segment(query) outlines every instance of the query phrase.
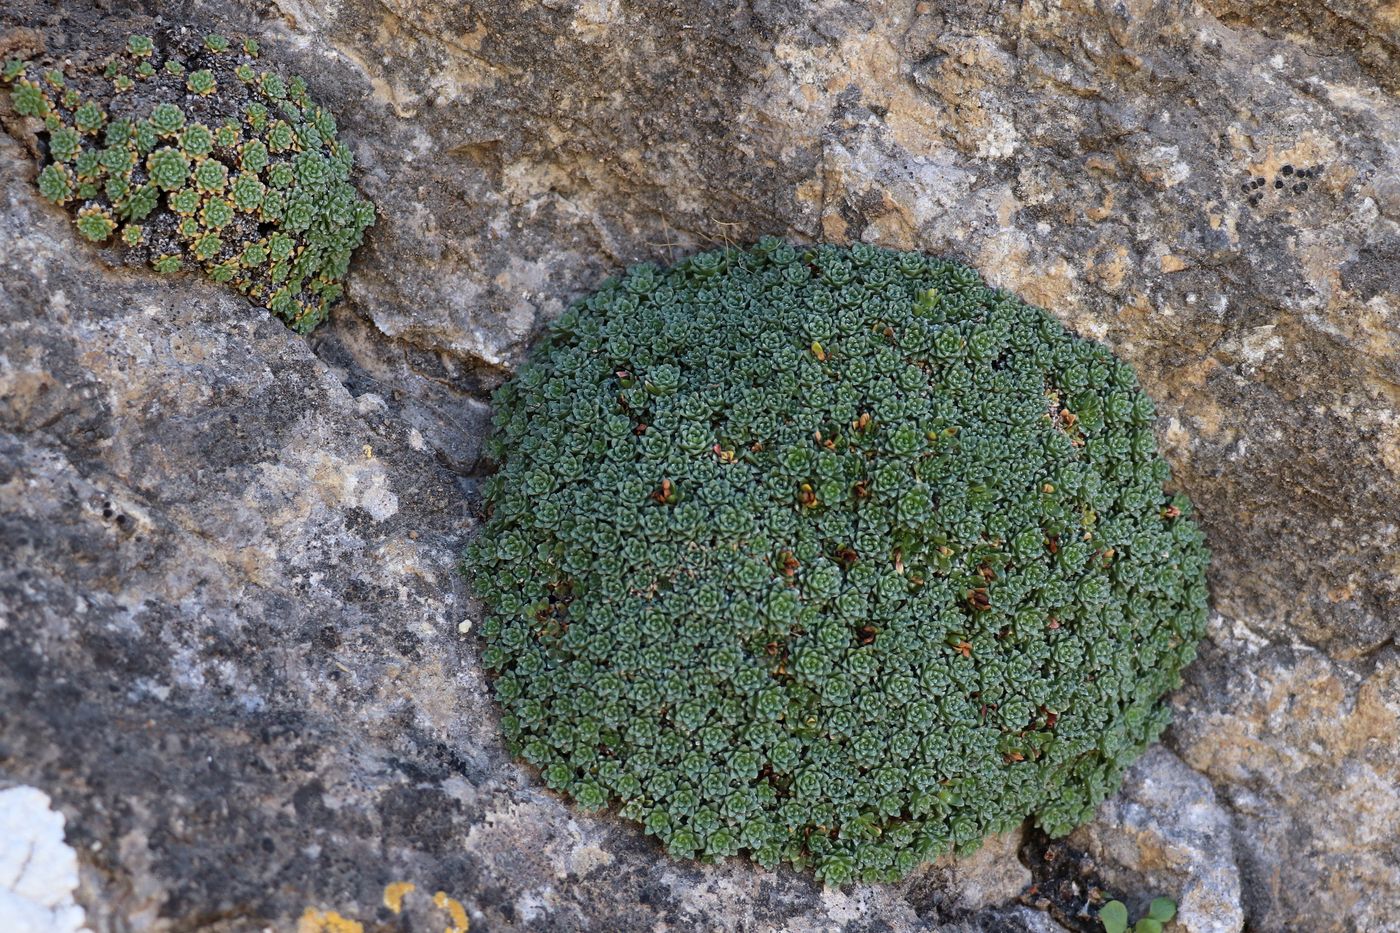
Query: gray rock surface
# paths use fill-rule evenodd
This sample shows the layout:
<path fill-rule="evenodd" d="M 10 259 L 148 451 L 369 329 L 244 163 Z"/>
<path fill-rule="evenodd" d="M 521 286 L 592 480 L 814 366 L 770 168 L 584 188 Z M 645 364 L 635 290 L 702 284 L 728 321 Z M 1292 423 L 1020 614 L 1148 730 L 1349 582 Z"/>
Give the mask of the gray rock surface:
<path fill-rule="evenodd" d="M 1218 805 L 1209 782 L 1160 745 L 1148 751 L 1133 768 L 1122 793 L 1102 805 L 1096 819 L 1071 835 L 1069 844 L 1082 848 L 1105 867 L 1106 880 L 1120 891 L 1140 892 L 1130 913 L 1135 917 L 1144 915 L 1153 895 L 1170 895 L 1177 905 L 1176 926 L 1184 933 L 1239 933 L 1244 927 L 1239 870 L 1235 862 L 1230 816 Z"/>
<path fill-rule="evenodd" d="M 970 862 L 932 865 L 902 886 L 823 891 L 804 876 L 667 862 L 633 827 L 572 812 L 505 756 L 465 620 L 475 618 L 454 557 L 474 525 L 469 505 L 490 390 L 521 358 L 541 323 L 624 265 L 769 233 L 916 248 L 958 256 L 1132 361 L 1159 405 L 1161 441 L 1208 532 L 1217 619 L 1176 703 L 1178 723 L 1084 835 L 1113 894 L 1177 896 L 1229 888 L 1191 929 L 1386 930 L 1400 893 L 1400 182 L 1399 22 L 1390 6 L 1346 2 L 884 3 L 511 2 L 154 0 L 137 10 L 88 1 L 18 0 L 0 10 L 0 49 L 38 45 L 81 60 L 130 32 L 180 23 L 253 35 L 334 110 L 382 215 L 350 274 L 350 303 L 307 342 L 216 285 L 116 268 L 37 198 L 20 128 L 0 144 L 0 778 L 42 787 L 64 812 L 83 875 L 79 898 L 95 930 L 316 929 L 344 917 L 383 930 L 443 926 L 458 899 L 477 929 L 1023 929 L 1033 923 L 1013 900 L 1030 877 L 1005 839 Z M 414 882 L 398 916 L 384 902 L 386 885 Z M 1162 851 L 1201 851 L 1202 859 L 1162 865 Z"/>
<path fill-rule="evenodd" d="M 1216 616 L 1201 657 L 1177 699 L 1179 711 L 1168 742 L 1186 763 L 1211 781 L 1221 804 L 1232 814 L 1234 859 L 1239 870 L 1244 911 L 1254 929 L 1299 929 L 1400 930 L 1400 674 L 1400 649 L 1387 645 L 1359 663 L 1338 660 L 1302 641 L 1272 642 L 1245 625 Z"/>
<path fill-rule="evenodd" d="M 608 929 L 856 929 L 871 915 L 903 929 L 933 928 L 946 920 L 979 931 L 1030 879 L 1015 857 L 1019 834 L 996 841 L 969 860 L 943 859 L 902 885 L 823 890 L 807 875 L 756 872 L 736 860 L 714 867 L 672 863 L 634 827 L 574 813 L 505 755 L 471 640 L 458 630 L 471 617 L 455 556 L 473 521 L 446 454 L 428 447 L 435 399 L 423 388 L 392 417 L 389 397 L 432 378 L 405 363 L 389 387 L 354 362 L 366 335 L 351 324 L 321 338 L 329 365 L 279 322 L 211 283 L 103 269 L 96 251 L 74 244 L 64 217 L 40 205 L 15 142 L 0 139 L 0 237 L 11 246 L 0 268 L 0 427 L 0 536 L 8 549 L 0 580 L 0 774 L 44 787 L 70 817 L 68 839 L 85 863 L 80 899 L 95 930 L 292 929 L 343 933 L 336 922 L 394 922 L 383 898 L 389 885 L 415 884 L 403 904 L 416 929 L 451 918 L 430 895 L 458 900 L 477 930 Z M 453 416 L 472 426 L 475 406 L 458 403 Z"/>

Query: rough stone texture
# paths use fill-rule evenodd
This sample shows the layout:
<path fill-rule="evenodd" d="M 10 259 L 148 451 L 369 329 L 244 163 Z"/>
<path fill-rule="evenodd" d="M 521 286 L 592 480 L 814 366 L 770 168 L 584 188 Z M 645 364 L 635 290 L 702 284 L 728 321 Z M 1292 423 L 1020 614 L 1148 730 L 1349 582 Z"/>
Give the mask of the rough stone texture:
<path fill-rule="evenodd" d="M 1207 779 L 1185 766 L 1176 756 L 1161 746 L 1151 749 L 1133 768 L 1122 793 L 1103 804 L 1094 821 L 1070 835 L 1069 844 L 1082 847 L 1104 867 L 1106 880 L 1118 890 L 1138 892 L 1137 903 L 1129 903 L 1131 916 L 1143 916 L 1153 895 L 1170 895 L 1178 906 L 1176 922 L 1182 933 L 1239 933 L 1244 923 L 1239 872 L 1234 860 L 1230 817 L 1216 802 L 1214 793 Z"/>
<path fill-rule="evenodd" d="M 729 13 L 671 2 L 635 8 L 617 1 L 461 5 L 279 4 L 287 21 L 271 31 L 305 47 L 292 62 L 315 72 L 356 135 L 368 190 L 387 209 L 360 263 L 353 296 L 382 332 L 498 367 L 518 361 L 536 324 L 625 262 L 668 259 L 698 246 L 774 233 L 912 247 L 959 256 L 1133 360 L 1158 398 L 1182 482 L 1200 503 L 1218 555 L 1214 579 L 1221 611 L 1358 656 L 1394 638 L 1400 625 L 1400 450 L 1395 269 L 1400 268 L 1400 153 L 1392 146 L 1400 105 L 1358 64 L 1317 44 L 1270 38 L 1278 17 L 1234 29 L 1185 3 L 1023 4 L 989 12 L 930 4 L 757 4 Z M 1321 170 L 1302 192 L 1272 186 L 1284 165 Z M 1376 44 L 1389 49 L 1396 24 L 1375 12 Z M 1240 187 L 1258 176 L 1269 182 L 1254 205 Z"/>
<path fill-rule="evenodd" d="M 64 217 L 39 206 L 16 144 L 0 139 L 0 237 L 11 247 L 0 264 L 0 533 L 9 555 L 0 574 L 0 774 L 49 790 L 70 818 L 68 837 L 85 863 L 81 899 L 96 930 L 252 930 L 269 923 L 321 929 L 329 918 L 391 923 L 383 890 L 403 881 L 460 900 L 476 930 L 676 929 L 860 929 L 869 916 L 899 928 L 1001 929 L 1000 910 L 1030 878 L 1015 858 L 1017 835 L 997 839 L 970 860 L 942 859 L 900 886 L 824 891 L 806 874 L 757 872 L 735 860 L 713 868 L 670 862 L 632 826 L 577 815 L 506 757 L 470 640 L 458 632 L 470 615 L 456 568 L 457 547 L 473 522 L 449 466 L 461 441 L 435 456 L 425 439 L 438 430 L 427 364 L 374 373 L 353 363 L 368 336 L 351 324 L 321 338 L 330 366 L 281 324 L 213 284 L 99 269 L 96 254 L 71 242 Z M 422 894 L 404 901 L 423 925 L 447 918 Z M 375 388 L 415 395 L 395 415 Z M 472 426 L 474 408 L 457 404 L 459 424 Z"/>
<path fill-rule="evenodd" d="M 1338 661 L 1303 641 L 1271 642 L 1244 624 L 1216 617 L 1202 655 L 1178 700 L 1180 711 L 1169 742 L 1185 762 L 1213 782 L 1220 800 L 1234 815 L 1234 857 L 1239 869 L 1244 911 L 1255 929 L 1352 929 L 1364 931 L 1400 929 L 1400 650 L 1388 645 L 1361 664 Z"/>
<path fill-rule="evenodd" d="M 350 276 L 351 303 L 308 342 L 211 284 L 108 270 L 34 194 L 21 144 L 0 143 L 0 541 L 0 775 L 44 788 L 62 808 L 84 872 L 80 899 L 96 929 L 249 929 L 293 923 L 308 907 L 394 928 L 410 922 L 380 906 L 386 883 L 415 881 L 404 915 L 441 924 L 425 894 L 441 889 L 467 906 L 475 929 L 924 929 L 949 921 L 989 929 L 1025 929 L 1024 907 L 1006 905 L 1026 876 L 1007 861 L 929 868 L 903 886 L 823 892 L 802 876 L 669 863 L 631 827 L 572 814 L 502 752 L 472 642 L 456 629 L 473 612 L 456 572 L 490 388 L 521 359 L 540 323 L 623 265 L 768 233 L 919 248 L 957 256 L 1133 361 L 1160 407 L 1160 436 L 1180 484 L 1197 502 L 1213 551 L 1214 629 L 1180 696 L 1166 745 L 1214 791 L 1155 754 L 1089 830 L 1100 841 L 1129 832 L 1152 844 L 1103 850 L 1106 877 L 1207 885 L 1202 873 L 1152 862 L 1158 848 L 1196 845 L 1241 892 L 1199 927 L 1245 921 L 1250 930 L 1387 930 L 1400 901 L 1400 212 L 1399 16 L 1393 3 L 1209 0 L 1205 2 L 854 3 L 390 0 L 102 3 L 19 0 L 0 11 L 0 44 L 36 41 L 78 58 L 161 20 L 253 34 L 335 110 L 382 215 Z M 1204 836 L 1184 816 L 1198 803 L 1212 816 Z M 1302 191 L 1284 169 L 1321 168 Z"/>

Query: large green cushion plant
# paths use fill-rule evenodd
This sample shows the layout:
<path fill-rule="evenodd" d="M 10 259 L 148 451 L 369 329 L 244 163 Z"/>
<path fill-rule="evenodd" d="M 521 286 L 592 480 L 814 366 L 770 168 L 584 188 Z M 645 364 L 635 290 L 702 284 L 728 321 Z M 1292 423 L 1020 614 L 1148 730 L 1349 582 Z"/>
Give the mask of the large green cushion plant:
<path fill-rule="evenodd" d="M 802 248 L 767 238 L 752 249 L 706 252 L 665 271 L 641 265 L 564 313 L 518 375 L 499 390 L 492 453 L 501 466 L 486 488 L 490 515 L 466 562 L 488 614 L 481 630 L 509 744 L 553 786 L 590 810 L 616 804 L 678 856 L 748 854 L 762 864 L 812 865 L 826 881 L 899 878 L 930 857 L 1033 818 L 1055 835 L 1085 820 L 1169 719 L 1163 699 L 1192 657 L 1206 621 L 1205 549 L 1184 497 L 1162 491 L 1169 472 L 1153 441 L 1153 409 L 1129 366 L 955 262 L 863 246 Z"/>

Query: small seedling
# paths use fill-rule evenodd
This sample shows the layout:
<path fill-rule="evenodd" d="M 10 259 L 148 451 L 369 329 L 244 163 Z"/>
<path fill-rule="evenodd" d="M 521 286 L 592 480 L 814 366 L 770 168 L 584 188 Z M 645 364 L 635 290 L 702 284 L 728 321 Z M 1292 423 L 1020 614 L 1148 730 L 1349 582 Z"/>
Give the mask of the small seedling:
<path fill-rule="evenodd" d="M 1149 906 L 1147 915 L 1139 919 L 1131 928 L 1134 933 L 1162 933 L 1163 926 L 1176 915 L 1176 903 L 1167 897 L 1153 898 Z M 1126 933 L 1129 929 L 1129 914 L 1127 908 L 1121 901 L 1113 900 L 1104 905 L 1099 914 L 1099 920 L 1103 925 L 1105 933 Z"/>

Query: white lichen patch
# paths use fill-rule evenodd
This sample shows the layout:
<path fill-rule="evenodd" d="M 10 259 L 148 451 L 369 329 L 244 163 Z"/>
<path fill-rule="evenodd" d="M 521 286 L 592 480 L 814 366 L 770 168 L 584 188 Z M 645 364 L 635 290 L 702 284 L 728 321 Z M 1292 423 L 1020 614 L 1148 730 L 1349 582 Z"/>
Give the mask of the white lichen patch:
<path fill-rule="evenodd" d="M 0 791 L 0 926 L 8 933 L 70 933 L 84 929 L 85 911 L 74 903 L 73 893 L 79 883 L 76 853 L 64 840 L 64 816 L 51 808 L 49 796 L 35 787 L 19 786 Z"/>
<path fill-rule="evenodd" d="M 361 489 L 358 504 L 376 521 L 383 521 L 398 513 L 398 498 L 387 486 L 387 481 L 381 476 L 374 476 L 366 488 Z"/>
<path fill-rule="evenodd" d="M 1246 364 L 1252 367 L 1257 367 L 1266 363 L 1283 349 L 1284 343 L 1282 337 L 1275 333 L 1276 328 L 1274 324 L 1266 324 L 1253 329 L 1240 338 L 1240 352 Z"/>
<path fill-rule="evenodd" d="M 1145 180 L 1162 188 L 1171 188 L 1187 180 L 1192 172 L 1189 165 L 1181 159 L 1179 147 L 1175 145 L 1162 145 L 1151 148 L 1140 161 L 1141 167 Z"/>

